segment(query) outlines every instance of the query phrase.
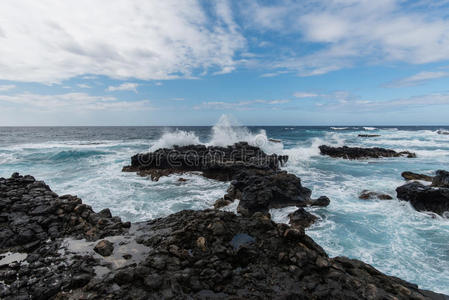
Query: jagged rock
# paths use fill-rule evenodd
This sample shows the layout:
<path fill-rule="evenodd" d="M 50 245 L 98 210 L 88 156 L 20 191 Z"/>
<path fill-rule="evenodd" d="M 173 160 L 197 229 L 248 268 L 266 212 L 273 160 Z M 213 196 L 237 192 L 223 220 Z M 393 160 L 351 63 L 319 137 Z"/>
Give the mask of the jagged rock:
<path fill-rule="evenodd" d="M 449 188 L 426 186 L 418 182 L 411 182 L 399 187 L 396 189 L 398 198 L 405 201 L 409 201 L 414 208 L 419 211 L 429 211 L 434 212 L 438 214 L 443 215 L 444 212 L 449 211 Z"/>
<path fill-rule="evenodd" d="M 0 265 L 0 298 L 5 300 L 24 299 L 207 299 L 215 298 L 232 299 L 365 299 L 444 299 L 443 295 L 421 290 L 417 286 L 394 277 L 387 276 L 363 262 L 342 257 L 329 258 L 321 247 L 307 235 L 302 227 L 292 228 L 285 224 L 276 224 L 265 214 L 257 212 L 251 217 L 238 216 L 232 213 L 216 210 L 184 211 L 162 218 L 133 224 L 130 231 L 124 230 L 117 217 L 110 217 L 107 210 L 98 215 L 76 197 L 52 195 L 43 183 L 31 185 L 29 176 L 25 181 L 19 174 L 9 179 L 0 179 L 1 214 L 3 218 L 0 224 L 1 243 L 0 260 L 9 255 L 13 256 L 12 263 Z M 96 255 L 93 249 L 95 244 L 84 239 L 103 235 L 116 240 L 113 253 L 107 258 Z M 32 233 L 29 239 L 35 246 L 26 247 L 17 241 L 7 243 L 3 237 L 23 226 Z M 85 231 L 96 228 L 98 234 L 93 236 Z M 54 237 L 49 237 L 49 228 L 53 228 Z M 16 246 L 20 246 L 21 253 L 14 253 Z M 34 223 L 33 227 L 26 227 L 29 222 Z"/>
<path fill-rule="evenodd" d="M 432 186 L 438 187 L 442 187 L 449 188 L 449 171 L 439 170 L 437 172 L 436 170 L 436 175 L 433 179 L 432 182 Z"/>
<path fill-rule="evenodd" d="M 401 174 L 401 175 L 404 179 L 409 180 L 415 180 L 430 181 L 430 183 L 433 179 L 433 177 L 431 176 L 426 175 L 422 174 L 415 173 L 413 172 L 406 171 Z"/>
<path fill-rule="evenodd" d="M 369 137 L 367 138 L 372 137 L 379 137 L 382 135 L 374 134 L 358 134 L 358 137 Z"/>
<path fill-rule="evenodd" d="M 440 134 L 445 135 L 449 135 L 449 131 L 439 130 L 437 130 L 437 133 Z"/>
<path fill-rule="evenodd" d="M 227 194 L 223 198 L 224 201 L 233 201 L 235 198 L 240 200 L 237 211 L 245 215 L 251 215 L 257 212 L 267 213 L 270 208 L 280 208 L 290 206 L 295 206 L 302 207 L 310 205 L 327 206 L 330 200 L 326 197 L 322 197 L 316 200 L 311 199 L 311 190 L 302 186 L 300 178 L 297 177 L 284 171 L 272 171 L 270 172 L 254 170 L 246 170 L 237 174 L 232 182 Z M 224 202 L 219 202 L 218 205 Z"/>
<path fill-rule="evenodd" d="M 204 176 L 210 178 L 218 180 L 227 181 L 231 180 L 236 173 L 242 170 L 252 169 L 263 170 L 276 170 L 288 160 L 288 156 L 280 156 L 275 154 L 269 155 L 265 154 L 260 148 L 252 146 L 245 142 L 240 142 L 231 146 L 223 147 L 196 145 L 185 146 L 181 147 L 175 146 L 171 149 L 160 149 L 154 152 L 143 154 L 137 154 L 131 158 L 131 165 L 123 168 L 123 171 L 130 172 L 136 172 L 143 176 L 151 176 L 152 180 L 157 180 L 162 176 L 166 176 L 172 174 L 178 174 L 191 171 L 201 171 Z"/>
<path fill-rule="evenodd" d="M 388 200 L 392 200 L 393 198 L 389 195 L 366 190 L 363 190 L 359 196 L 359 199 L 365 199 L 363 200 L 373 199 Z"/>
<path fill-rule="evenodd" d="M 300 208 L 294 212 L 289 214 L 288 216 L 292 227 L 300 227 L 304 228 L 308 227 L 314 223 L 318 218 L 305 210 L 304 208 Z"/>
<path fill-rule="evenodd" d="M 410 158 L 416 157 L 416 154 L 407 151 L 397 152 L 393 150 L 375 147 L 376 148 L 369 148 L 349 147 L 345 146 L 341 147 L 333 147 L 325 145 L 321 145 L 319 148 L 322 155 L 327 155 L 332 157 L 348 159 L 378 158 L 385 157 L 399 157 L 404 156 Z"/>
<path fill-rule="evenodd" d="M 94 251 L 103 256 L 109 256 L 113 253 L 114 247 L 112 243 L 107 240 L 100 240 L 96 245 L 94 249 Z"/>

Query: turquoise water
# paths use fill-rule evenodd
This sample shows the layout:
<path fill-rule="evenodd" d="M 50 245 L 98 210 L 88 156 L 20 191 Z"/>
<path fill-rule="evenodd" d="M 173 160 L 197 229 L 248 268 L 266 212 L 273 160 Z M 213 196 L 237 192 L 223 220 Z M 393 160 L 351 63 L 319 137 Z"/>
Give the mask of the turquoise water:
<path fill-rule="evenodd" d="M 76 194 L 96 210 L 108 207 L 114 214 L 131 221 L 139 221 L 162 216 L 184 209 L 201 209 L 211 207 L 216 199 L 222 196 L 227 188 L 228 184 L 206 179 L 194 174 L 181 176 L 189 180 L 184 183 L 178 182 L 179 176 L 165 177 L 156 183 L 131 173 L 122 173 L 121 168 L 128 163 L 133 154 L 165 146 L 198 142 L 217 145 L 226 145 L 242 139 L 260 146 L 268 152 L 284 153 L 291 156 L 285 169 L 299 176 L 305 185 L 313 190 L 313 196 L 327 195 L 331 200 L 329 207 L 310 209 L 321 219 L 307 231 L 331 256 L 343 255 L 362 260 L 373 265 L 385 273 L 403 278 L 424 288 L 449 294 L 449 219 L 417 212 L 407 203 L 399 201 L 358 200 L 358 195 L 362 190 L 367 189 L 396 196 L 395 188 L 404 183 L 400 175 L 403 170 L 431 174 L 438 169 L 449 169 L 449 135 L 440 135 L 435 132 L 443 127 L 386 127 L 372 128 L 354 127 L 342 128 L 320 127 L 262 127 L 236 128 L 221 120 L 216 127 L 193 127 L 173 128 L 151 127 L 108 127 L 0 128 L 0 177 L 8 177 L 14 172 L 32 175 L 47 182 L 58 194 Z M 318 148 L 320 144 L 375 147 L 379 146 L 399 150 L 409 150 L 417 153 L 417 159 L 397 158 L 375 160 L 351 161 L 320 156 Z M 287 223 L 287 215 L 293 208 L 272 210 L 273 219 Z M 377 138 L 358 138 L 359 133 L 380 134 Z M 268 137 L 282 140 L 282 144 L 266 142 Z"/>

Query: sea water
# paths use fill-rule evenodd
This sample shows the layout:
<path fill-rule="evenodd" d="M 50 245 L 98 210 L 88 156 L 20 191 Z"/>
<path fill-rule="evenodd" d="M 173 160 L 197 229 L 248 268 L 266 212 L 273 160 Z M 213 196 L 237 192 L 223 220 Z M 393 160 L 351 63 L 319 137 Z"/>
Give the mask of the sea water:
<path fill-rule="evenodd" d="M 56 193 L 77 195 L 96 210 L 110 208 L 113 214 L 130 221 L 140 221 L 163 216 L 185 209 L 203 209 L 212 207 L 214 202 L 225 193 L 229 184 L 207 179 L 195 174 L 188 174 L 165 177 L 156 182 L 132 173 L 121 172 L 122 167 L 130 163 L 130 157 L 137 153 L 175 145 L 201 144 L 225 146 L 242 140 L 263 148 L 267 153 L 288 154 L 290 159 L 284 169 L 301 177 L 303 185 L 312 189 L 314 198 L 326 194 L 331 200 L 330 206 L 323 208 L 312 208 L 308 210 L 321 218 L 306 232 L 333 257 L 341 255 L 363 260 L 389 275 L 393 275 L 417 284 L 422 288 L 449 294 L 449 219 L 416 211 L 406 202 L 397 200 L 395 189 L 405 182 L 400 175 L 404 170 L 432 175 L 436 169 L 449 169 L 449 135 L 437 134 L 438 130 L 449 130 L 444 127 L 299 127 L 291 126 L 269 127 L 240 127 L 224 116 L 214 127 L 0 127 L 0 177 L 8 177 L 14 172 L 33 175 L 39 180 L 44 180 Z M 369 147 L 384 147 L 396 150 L 407 150 L 417 153 L 417 158 L 393 158 L 358 160 L 352 161 L 320 156 L 318 146 L 323 144 Z M 395 200 L 361 200 L 357 197 L 363 189 L 390 194 Z M 288 222 L 287 214 L 296 208 L 271 209 L 272 217 L 279 222 Z M 357 134 L 379 134 L 381 137 L 361 138 Z M 269 142 L 268 138 L 281 140 L 282 144 Z M 186 178 L 186 182 L 177 181 L 181 177 Z"/>

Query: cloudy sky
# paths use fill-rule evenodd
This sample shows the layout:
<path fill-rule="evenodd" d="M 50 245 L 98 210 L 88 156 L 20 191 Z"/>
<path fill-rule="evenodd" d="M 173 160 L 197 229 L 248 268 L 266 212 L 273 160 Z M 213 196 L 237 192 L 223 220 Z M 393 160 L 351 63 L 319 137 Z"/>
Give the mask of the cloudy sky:
<path fill-rule="evenodd" d="M 275 1 L 143 0 L 1 0 L 0 5 L 0 125 L 211 125 L 224 113 L 232 115 L 245 125 L 364 125 L 449 124 L 449 0 L 329 0 Z"/>

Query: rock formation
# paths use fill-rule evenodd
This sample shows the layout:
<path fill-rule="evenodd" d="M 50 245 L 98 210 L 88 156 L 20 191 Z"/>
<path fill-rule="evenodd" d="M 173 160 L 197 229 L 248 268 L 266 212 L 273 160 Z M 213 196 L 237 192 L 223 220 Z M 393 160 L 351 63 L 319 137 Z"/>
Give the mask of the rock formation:
<path fill-rule="evenodd" d="M 404 179 L 409 180 L 415 180 L 430 181 L 430 183 L 433 179 L 433 177 L 431 176 L 426 175 L 422 174 L 415 173 L 413 172 L 406 171 L 401 174 L 401 175 Z"/>
<path fill-rule="evenodd" d="M 192 171 L 201 171 L 203 176 L 214 179 L 224 181 L 228 181 L 232 179 L 234 175 L 242 170 L 277 170 L 288 160 L 288 156 L 280 156 L 275 154 L 269 155 L 265 154 L 260 148 L 252 146 L 245 142 L 240 142 L 228 147 L 219 147 L 213 146 L 207 147 L 203 145 L 194 145 L 179 147 L 174 145 L 173 149 L 160 149 L 154 152 L 134 155 L 131 159 L 131 165 L 123 168 L 123 171 L 132 172 L 136 172 L 143 176 L 151 175 L 152 180 L 157 180 L 161 177 L 175 173 L 182 173 Z"/>
<path fill-rule="evenodd" d="M 399 157 L 404 156 L 410 158 L 416 157 L 416 154 L 407 151 L 397 152 L 393 150 L 375 147 L 376 148 L 369 148 L 349 147 L 345 146 L 341 147 L 333 147 L 325 145 L 321 145 L 319 148 L 322 155 L 326 155 L 337 158 L 352 159 L 376 158 L 387 157 Z"/>
<path fill-rule="evenodd" d="M 367 200 L 370 199 L 391 200 L 393 199 L 390 195 L 382 193 L 375 192 L 366 190 L 363 190 L 359 196 L 359 199 Z"/>
<path fill-rule="evenodd" d="M 442 215 L 447 211 L 449 211 L 449 188 L 427 186 L 422 184 L 418 182 L 412 182 L 401 186 L 396 189 L 398 198 L 405 201 L 409 201 L 414 208 L 419 211 L 430 211 Z"/>

